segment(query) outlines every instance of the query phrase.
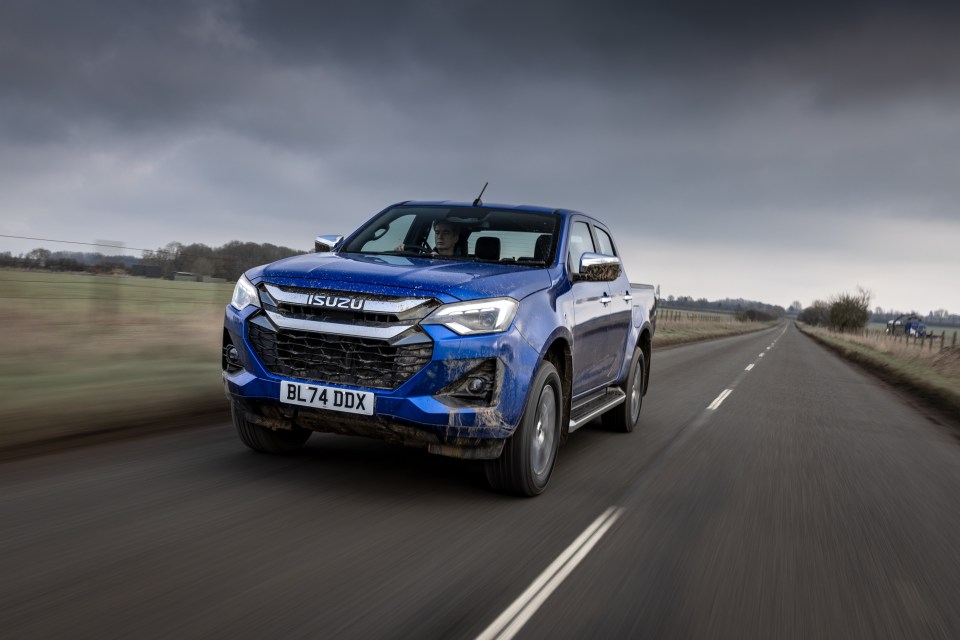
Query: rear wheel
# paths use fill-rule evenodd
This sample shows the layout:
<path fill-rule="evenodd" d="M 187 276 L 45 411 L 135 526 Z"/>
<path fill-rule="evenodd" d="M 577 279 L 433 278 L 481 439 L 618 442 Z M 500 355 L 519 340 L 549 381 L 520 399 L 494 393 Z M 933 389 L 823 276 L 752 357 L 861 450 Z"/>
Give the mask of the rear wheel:
<path fill-rule="evenodd" d="M 488 481 L 495 490 L 522 496 L 532 496 L 541 493 L 547 485 L 555 463 L 561 431 L 562 399 L 562 385 L 556 369 L 550 362 L 544 361 L 531 385 L 531 390 L 519 425 L 515 433 L 505 444 L 503 453 L 500 458 L 486 462 L 486 473 Z"/>
<path fill-rule="evenodd" d="M 627 379 L 621 388 L 626 396 L 625 401 L 602 416 L 603 425 L 611 430 L 623 432 L 631 432 L 638 423 L 645 387 L 645 358 L 642 350 L 637 346 L 632 357 L 630 371 Z"/>
<path fill-rule="evenodd" d="M 274 430 L 258 425 L 247 420 L 243 416 L 243 412 L 232 402 L 231 411 L 234 425 L 241 441 L 249 448 L 259 452 L 278 454 L 290 453 L 300 449 L 311 435 L 312 431 L 296 427 L 291 430 Z"/>

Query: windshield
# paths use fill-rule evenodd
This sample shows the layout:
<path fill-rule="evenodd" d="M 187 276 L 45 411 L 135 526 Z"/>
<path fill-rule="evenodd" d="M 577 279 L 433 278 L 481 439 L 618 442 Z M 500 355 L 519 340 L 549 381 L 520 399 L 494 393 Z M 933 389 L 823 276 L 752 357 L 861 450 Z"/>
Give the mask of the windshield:
<path fill-rule="evenodd" d="M 340 251 L 350 253 L 407 255 L 456 260 L 491 262 L 505 262 L 543 266 L 553 264 L 561 219 L 555 214 L 478 207 L 400 206 L 389 209 L 362 228 Z"/>

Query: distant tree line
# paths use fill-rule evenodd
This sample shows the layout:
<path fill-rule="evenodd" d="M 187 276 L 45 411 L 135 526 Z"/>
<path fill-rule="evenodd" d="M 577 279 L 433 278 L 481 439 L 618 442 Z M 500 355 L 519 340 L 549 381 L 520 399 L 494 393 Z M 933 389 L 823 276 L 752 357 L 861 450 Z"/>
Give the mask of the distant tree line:
<path fill-rule="evenodd" d="M 98 252 L 74 252 L 62 251 L 54 252 L 39 247 L 25 254 L 14 255 L 10 252 L 0 252 L 0 267 L 35 269 L 66 272 L 112 273 L 118 272 L 172 279 L 177 272 L 187 272 L 200 277 L 222 278 L 229 281 L 235 280 L 248 268 L 306 252 L 272 244 L 232 241 L 220 247 L 210 247 L 204 244 L 184 245 L 178 242 L 172 242 L 156 250 L 144 251 L 142 257 L 105 255 Z"/>
<path fill-rule="evenodd" d="M 839 330 L 863 329 L 869 322 L 884 324 L 905 315 L 915 315 L 928 324 L 960 327 L 960 315 L 950 313 L 945 309 L 934 310 L 925 315 L 915 311 L 905 312 L 894 310 L 887 310 L 877 306 L 872 312 L 869 308 L 871 293 L 859 287 L 856 294 L 841 294 L 824 301 L 818 299 L 799 313 L 798 320 L 812 325 L 830 327 Z M 801 303 L 795 302 L 798 307 Z"/>
<path fill-rule="evenodd" d="M 751 308 L 746 310 L 736 312 L 735 317 L 742 322 L 767 322 L 776 320 L 782 316 L 776 316 L 771 313 Z"/>
<path fill-rule="evenodd" d="M 921 318 L 924 322 L 941 326 L 955 326 L 960 327 L 960 315 L 956 314 L 952 314 L 945 309 L 932 310 L 926 315 L 920 313 L 915 310 L 911 310 L 907 312 L 895 310 L 886 310 L 881 307 L 876 307 L 871 314 L 871 322 L 885 323 L 904 315 L 914 314 Z"/>
<path fill-rule="evenodd" d="M 727 298 L 711 301 L 704 298 L 695 299 L 689 296 L 682 296 L 676 297 L 670 295 L 660 301 L 662 306 L 672 309 L 681 309 L 699 311 L 716 311 L 737 314 L 745 314 L 749 312 L 755 316 L 761 315 L 771 320 L 781 318 L 786 314 L 786 310 L 781 306 L 740 298 L 735 299 Z"/>

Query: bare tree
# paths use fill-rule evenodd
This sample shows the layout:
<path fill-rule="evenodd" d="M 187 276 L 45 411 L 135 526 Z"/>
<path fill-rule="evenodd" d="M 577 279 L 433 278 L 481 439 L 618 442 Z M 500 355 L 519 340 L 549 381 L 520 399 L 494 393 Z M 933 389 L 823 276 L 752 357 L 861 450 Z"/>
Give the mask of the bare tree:
<path fill-rule="evenodd" d="M 872 295 L 870 291 L 858 286 L 856 295 L 845 292 L 834 296 L 830 300 L 829 323 L 833 329 L 843 332 L 860 330 L 865 327 L 869 319 L 869 306 Z"/>

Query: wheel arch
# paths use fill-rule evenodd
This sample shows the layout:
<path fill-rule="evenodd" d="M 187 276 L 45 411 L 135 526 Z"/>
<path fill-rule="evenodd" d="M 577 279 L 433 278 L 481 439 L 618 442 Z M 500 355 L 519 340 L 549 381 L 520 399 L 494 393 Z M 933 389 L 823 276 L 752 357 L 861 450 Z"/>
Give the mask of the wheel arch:
<path fill-rule="evenodd" d="M 569 434 L 568 432 L 572 390 L 573 375 L 572 352 L 569 342 L 563 336 L 554 339 L 544 353 L 543 360 L 548 361 L 556 368 L 561 380 L 562 392 L 560 441 L 561 445 Z"/>
<path fill-rule="evenodd" d="M 641 349 L 644 357 L 644 375 L 643 394 L 646 395 L 647 389 L 649 384 L 652 350 L 652 334 L 649 325 L 645 325 L 640 333 L 637 346 Z"/>

